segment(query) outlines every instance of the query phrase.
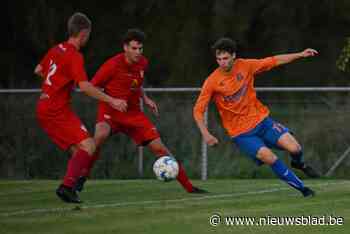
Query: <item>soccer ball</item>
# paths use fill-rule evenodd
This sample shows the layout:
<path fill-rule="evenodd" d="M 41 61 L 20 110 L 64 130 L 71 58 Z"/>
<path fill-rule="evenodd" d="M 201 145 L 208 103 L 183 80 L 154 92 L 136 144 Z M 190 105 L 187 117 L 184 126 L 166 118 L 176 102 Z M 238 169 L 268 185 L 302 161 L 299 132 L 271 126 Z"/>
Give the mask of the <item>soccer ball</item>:
<path fill-rule="evenodd" d="M 175 158 L 168 156 L 163 156 L 159 158 L 158 158 L 153 165 L 153 170 L 157 178 L 158 179 L 162 181 L 170 181 L 176 178 L 178 174 L 179 170 L 179 166 Z"/>

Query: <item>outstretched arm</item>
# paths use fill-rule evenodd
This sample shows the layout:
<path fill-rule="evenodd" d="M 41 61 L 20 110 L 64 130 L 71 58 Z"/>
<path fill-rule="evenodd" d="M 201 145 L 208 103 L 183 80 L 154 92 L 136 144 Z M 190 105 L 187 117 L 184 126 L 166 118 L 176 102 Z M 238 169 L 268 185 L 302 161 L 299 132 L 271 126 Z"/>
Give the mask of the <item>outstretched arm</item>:
<path fill-rule="evenodd" d="M 301 58 L 312 57 L 318 54 L 318 51 L 314 50 L 315 49 L 308 48 L 301 52 L 297 53 L 293 53 L 281 55 L 277 55 L 273 57 L 276 59 L 277 65 L 281 65 L 289 63 Z"/>
<path fill-rule="evenodd" d="M 125 100 L 119 99 L 114 98 L 104 93 L 97 88 L 89 82 L 87 81 L 80 81 L 78 84 L 82 92 L 83 92 L 87 95 L 96 99 L 110 104 L 113 108 L 122 112 L 126 112 L 127 110 L 127 104 Z"/>
<path fill-rule="evenodd" d="M 77 83 L 82 92 L 83 92 L 87 95 L 96 99 L 107 103 L 113 108 L 122 112 L 126 112 L 127 110 L 127 104 L 125 100 L 119 99 L 114 98 L 106 94 L 94 86 L 94 84 L 90 83 L 87 78 L 87 75 L 84 68 L 84 63 L 83 58 L 81 55 L 77 55 L 79 56 L 75 57 L 74 63 L 72 63 L 71 70 L 71 74 L 74 79 L 75 83 Z"/>

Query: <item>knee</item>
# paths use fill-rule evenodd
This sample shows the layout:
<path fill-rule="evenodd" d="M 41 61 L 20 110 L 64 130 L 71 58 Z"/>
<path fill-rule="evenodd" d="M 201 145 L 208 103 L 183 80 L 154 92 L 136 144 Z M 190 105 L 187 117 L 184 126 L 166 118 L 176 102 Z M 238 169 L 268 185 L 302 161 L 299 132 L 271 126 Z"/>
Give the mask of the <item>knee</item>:
<path fill-rule="evenodd" d="M 295 155 L 300 153 L 301 151 L 302 153 L 302 148 L 300 144 L 296 143 L 297 144 L 294 144 L 290 147 L 289 152 L 290 154 Z"/>
<path fill-rule="evenodd" d="M 83 142 L 82 142 L 77 146 L 81 149 L 85 151 L 90 155 L 93 155 L 96 150 L 96 146 L 95 142 L 92 138 L 88 138 L 90 139 L 87 139 Z"/>
<path fill-rule="evenodd" d="M 78 149 L 79 148 L 75 145 L 72 145 L 69 149 L 70 152 L 73 156 L 75 154 Z"/>
<path fill-rule="evenodd" d="M 258 150 L 256 157 L 260 160 L 266 164 L 271 165 L 278 159 L 276 155 L 270 150 L 264 147 Z"/>
<path fill-rule="evenodd" d="M 109 131 L 99 131 L 97 132 L 96 132 L 94 137 L 96 145 L 98 146 L 102 144 L 108 137 L 109 135 Z"/>

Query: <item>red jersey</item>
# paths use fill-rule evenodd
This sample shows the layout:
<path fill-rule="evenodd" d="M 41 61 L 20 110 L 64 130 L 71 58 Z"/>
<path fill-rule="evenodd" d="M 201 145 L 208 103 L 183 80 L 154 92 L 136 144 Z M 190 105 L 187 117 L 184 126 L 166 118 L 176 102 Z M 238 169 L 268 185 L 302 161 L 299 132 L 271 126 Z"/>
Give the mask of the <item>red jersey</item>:
<path fill-rule="evenodd" d="M 52 110 L 58 110 L 70 103 L 71 97 L 71 92 L 73 88 L 75 83 L 82 81 L 87 81 L 87 76 L 84 67 L 84 60 L 82 55 L 71 43 L 64 42 L 50 49 L 40 63 L 42 67 L 42 71 L 45 78 L 42 85 L 42 92 L 49 96 L 49 100 L 48 104 Z"/>
<path fill-rule="evenodd" d="M 107 60 L 99 69 L 96 73 L 91 82 L 95 86 L 103 88 L 105 93 L 115 98 L 126 100 L 128 105 L 128 111 L 140 110 L 140 99 L 142 92 L 142 86 L 144 78 L 144 72 L 147 68 L 148 64 L 147 60 L 143 55 L 138 62 L 130 65 L 127 61 L 124 53 L 120 53 L 115 56 Z"/>

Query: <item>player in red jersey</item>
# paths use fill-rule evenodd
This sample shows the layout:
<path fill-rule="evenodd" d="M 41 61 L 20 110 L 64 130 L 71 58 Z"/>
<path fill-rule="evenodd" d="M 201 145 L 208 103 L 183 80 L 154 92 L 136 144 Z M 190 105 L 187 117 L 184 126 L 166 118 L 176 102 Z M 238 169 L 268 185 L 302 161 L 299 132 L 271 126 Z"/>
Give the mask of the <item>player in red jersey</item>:
<path fill-rule="evenodd" d="M 97 89 L 88 81 L 84 66 L 83 56 L 78 50 L 87 43 L 91 30 L 91 22 L 86 15 L 79 13 L 75 13 L 70 18 L 68 22 L 68 29 L 69 39 L 65 42 L 59 44 L 50 49 L 41 61 L 36 67 L 34 73 L 43 78 L 42 91 L 36 107 L 36 115 L 40 125 L 52 140 L 55 143 L 63 150 L 71 150 L 72 156 L 68 163 L 67 169 L 62 183 L 56 191 L 57 196 L 61 198 L 65 202 L 80 203 L 81 201 L 73 188 L 76 184 L 78 178 L 86 171 L 94 153 L 96 148 L 94 140 L 87 131 L 84 125 L 70 107 L 71 93 L 74 85 L 78 85 L 82 92 L 101 101 L 104 101 L 109 107 L 117 109 L 122 109 L 123 105 L 123 101 L 113 98 Z"/>
<path fill-rule="evenodd" d="M 91 81 L 96 87 L 104 88 L 104 92 L 113 97 L 124 100 L 124 105 L 122 111 L 112 109 L 109 105 L 102 101 L 98 104 L 97 122 L 95 132 L 95 139 L 97 147 L 96 153 L 93 157 L 93 161 L 97 159 L 100 146 L 104 143 L 110 134 L 123 133 L 131 137 L 137 145 L 147 146 L 153 154 L 159 157 L 172 154 L 162 142 L 159 134 L 156 128 L 144 113 L 140 109 L 140 99 L 142 98 L 146 106 L 150 108 L 155 115 L 159 115 L 157 106 L 143 91 L 142 86 L 144 78 L 144 73 L 148 65 L 147 59 L 142 55 L 143 51 L 143 43 L 145 39 L 145 34 L 141 31 L 137 29 L 130 29 L 126 34 L 123 43 L 124 53 L 119 53 L 105 62 L 99 69 Z M 193 186 L 187 176 L 183 167 L 179 163 L 179 173 L 177 177 L 178 182 L 190 193 L 204 193 L 206 191 Z M 85 177 L 81 177 L 78 183 L 77 191 L 81 191 L 90 171 L 87 171 Z M 92 162 L 90 169 L 94 166 Z"/>

